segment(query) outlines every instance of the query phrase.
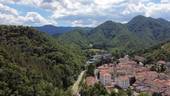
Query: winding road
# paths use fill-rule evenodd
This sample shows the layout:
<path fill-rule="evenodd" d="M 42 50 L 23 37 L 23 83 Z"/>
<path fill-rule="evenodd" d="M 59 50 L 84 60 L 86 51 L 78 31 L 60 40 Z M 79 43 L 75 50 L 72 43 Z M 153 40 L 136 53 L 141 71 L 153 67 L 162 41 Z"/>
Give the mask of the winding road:
<path fill-rule="evenodd" d="M 85 69 L 84 71 L 82 71 L 78 77 L 77 81 L 73 84 L 72 88 L 72 92 L 74 96 L 75 95 L 79 93 L 80 86 L 79 86 L 81 81 L 82 81 L 84 75 L 86 71 Z"/>

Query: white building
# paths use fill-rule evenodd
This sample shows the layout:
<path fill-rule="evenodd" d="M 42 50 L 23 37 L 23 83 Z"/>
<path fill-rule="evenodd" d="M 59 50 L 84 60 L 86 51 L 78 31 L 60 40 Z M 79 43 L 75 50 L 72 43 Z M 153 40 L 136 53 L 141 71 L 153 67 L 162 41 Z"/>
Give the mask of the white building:
<path fill-rule="evenodd" d="M 128 76 L 120 76 L 115 79 L 116 85 L 122 88 L 126 88 L 125 89 L 129 87 L 130 86 L 130 82 Z"/>
<path fill-rule="evenodd" d="M 99 79 L 101 83 L 105 86 L 107 85 L 111 85 L 111 80 L 112 82 L 111 76 L 112 75 L 107 72 L 103 72 L 105 71 L 101 72 L 100 73 L 100 78 Z"/>

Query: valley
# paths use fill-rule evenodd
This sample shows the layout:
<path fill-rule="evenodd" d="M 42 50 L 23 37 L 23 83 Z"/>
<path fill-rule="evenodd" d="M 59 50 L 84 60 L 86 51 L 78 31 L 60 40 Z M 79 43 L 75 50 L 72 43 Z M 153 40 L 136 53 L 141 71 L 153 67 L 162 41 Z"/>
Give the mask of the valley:
<path fill-rule="evenodd" d="M 170 6 L 170 0 L 0 0 L 0 96 L 170 96 Z"/>
<path fill-rule="evenodd" d="M 42 32 L 33 27 L 12 25 L 0 25 L 0 87 L 0 95 L 5 96 L 13 95 L 16 96 L 79 96 L 101 96 L 99 95 L 109 96 L 166 96 L 170 95 L 169 92 L 170 56 L 170 42 L 169 44 L 170 32 L 169 21 L 162 19 L 156 19 L 139 15 L 134 18 L 126 24 L 118 23 L 111 21 L 107 21 L 93 28 L 79 27 L 65 30 L 65 27 L 61 27 L 62 31 L 61 33 L 53 34 L 44 31 Z M 58 26 L 57 29 L 49 28 L 50 32 L 61 29 Z"/>

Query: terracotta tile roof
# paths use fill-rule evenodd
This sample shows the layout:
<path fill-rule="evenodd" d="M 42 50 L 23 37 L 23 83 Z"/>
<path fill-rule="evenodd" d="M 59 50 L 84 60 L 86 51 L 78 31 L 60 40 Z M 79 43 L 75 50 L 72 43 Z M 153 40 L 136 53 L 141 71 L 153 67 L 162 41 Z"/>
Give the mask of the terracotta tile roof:
<path fill-rule="evenodd" d="M 88 86 L 94 85 L 97 81 L 95 77 L 91 76 L 88 77 L 87 76 L 85 81 Z"/>
<path fill-rule="evenodd" d="M 160 64 L 166 64 L 166 62 L 162 60 L 161 60 L 156 63 Z"/>
<path fill-rule="evenodd" d="M 126 76 L 119 76 L 118 79 L 121 80 L 129 80 L 129 77 L 125 75 Z"/>
<path fill-rule="evenodd" d="M 129 77 L 130 75 L 135 76 L 137 81 L 133 84 L 134 88 L 135 88 L 140 91 L 143 90 L 145 90 L 147 92 L 152 92 L 150 93 L 157 92 L 164 92 L 166 94 L 170 94 L 170 80 L 165 74 L 161 74 L 154 71 L 150 71 L 149 68 L 144 67 L 140 66 L 138 66 L 136 62 L 126 59 L 121 58 L 123 59 L 119 59 L 123 61 L 117 65 L 111 64 L 106 64 L 99 67 L 98 68 L 99 72 L 101 76 L 109 76 L 110 79 L 111 75 L 109 69 L 111 69 L 116 70 L 116 74 L 123 73 L 123 72 L 127 74 L 125 75 L 120 75 L 116 78 L 121 81 L 125 80 L 129 80 Z M 162 64 L 166 64 L 166 62 L 162 60 L 161 60 L 156 63 Z M 109 89 L 113 87 L 111 86 L 104 86 L 107 87 Z M 113 81 L 111 85 L 115 85 L 115 83 Z M 89 79 L 89 81 L 87 80 L 89 82 L 94 80 L 90 79 L 92 80 Z M 166 95 L 169 96 L 170 96 L 170 95 Z"/>
<path fill-rule="evenodd" d="M 170 80 L 166 80 L 164 83 L 168 86 L 170 86 Z"/>
<path fill-rule="evenodd" d="M 100 72 L 100 76 L 101 74 L 102 76 L 105 75 L 112 76 L 110 75 L 108 70 L 101 70 Z"/>

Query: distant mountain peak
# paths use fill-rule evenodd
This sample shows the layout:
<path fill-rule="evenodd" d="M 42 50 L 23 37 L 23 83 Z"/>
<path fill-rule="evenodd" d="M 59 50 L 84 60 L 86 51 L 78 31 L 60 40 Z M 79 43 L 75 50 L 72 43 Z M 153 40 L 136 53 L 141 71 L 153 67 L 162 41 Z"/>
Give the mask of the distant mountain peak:
<path fill-rule="evenodd" d="M 144 24 L 145 25 L 149 23 L 154 23 L 161 24 L 170 25 L 170 22 L 162 18 L 154 19 L 156 18 L 141 16 L 143 15 L 139 15 L 131 19 L 128 23 L 128 25 L 132 25 L 132 28 L 134 24 L 139 24 L 137 25 L 141 24 Z"/>
<path fill-rule="evenodd" d="M 138 15 L 133 18 L 148 18 L 142 15 Z"/>
<path fill-rule="evenodd" d="M 45 26 L 35 27 L 34 28 L 42 32 L 46 32 L 51 35 L 58 34 L 63 34 L 61 33 L 69 32 L 75 29 L 77 27 L 59 27 L 52 25 L 43 25 Z"/>
<path fill-rule="evenodd" d="M 144 21 L 148 19 L 149 18 L 141 15 L 137 15 L 139 16 L 136 16 L 129 21 L 128 23 L 132 23 L 137 22 Z"/>
<path fill-rule="evenodd" d="M 115 23 L 111 20 L 108 20 L 103 23 Z"/>
<path fill-rule="evenodd" d="M 43 25 L 43 27 L 57 27 L 53 25 L 48 24 L 50 25 Z"/>
<path fill-rule="evenodd" d="M 111 27 L 118 25 L 116 24 L 120 24 L 121 23 L 117 23 L 110 20 L 109 20 L 107 21 L 106 21 L 103 23 L 97 26 L 96 28 L 97 28 L 101 27 L 99 28 L 103 27 L 106 28 L 110 27 L 113 28 Z"/>
<path fill-rule="evenodd" d="M 91 27 L 71 27 L 61 26 L 47 25 L 43 25 L 45 26 L 35 27 L 34 28 L 42 32 L 45 32 L 51 35 L 56 35 L 54 36 L 60 35 L 64 33 L 73 31 L 74 30 L 84 30 L 88 31 L 91 30 Z"/>

